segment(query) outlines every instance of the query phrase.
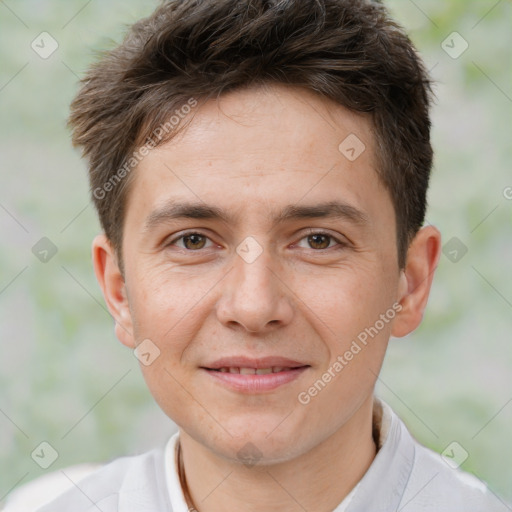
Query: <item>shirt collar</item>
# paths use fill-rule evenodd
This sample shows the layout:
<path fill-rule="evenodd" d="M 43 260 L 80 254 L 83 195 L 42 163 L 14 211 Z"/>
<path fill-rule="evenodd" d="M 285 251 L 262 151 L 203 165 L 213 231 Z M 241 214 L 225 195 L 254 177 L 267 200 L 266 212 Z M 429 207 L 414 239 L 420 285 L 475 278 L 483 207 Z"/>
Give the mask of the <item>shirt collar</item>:
<path fill-rule="evenodd" d="M 388 405 L 380 399 L 374 398 L 373 419 L 374 431 L 378 432 L 378 441 L 377 445 L 379 449 L 372 463 L 358 485 L 357 491 L 354 495 L 346 512 L 365 512 L 369 510 L 376 512 L 383 512 L 391 510 L 397 510 L 406 488 L 414 464 L 415 450 L 414 442 L 405 426 Z"/>
<path fill-rule="evenodd" d="M 178 470 L 178 456 L 179 431 L 170 438 L 165 450 L 165 470 L 167 486 L 169 491 L 171 506 L 172 504 L 172 512 L 188 512 L 188 508 L 181 485 Z"/>

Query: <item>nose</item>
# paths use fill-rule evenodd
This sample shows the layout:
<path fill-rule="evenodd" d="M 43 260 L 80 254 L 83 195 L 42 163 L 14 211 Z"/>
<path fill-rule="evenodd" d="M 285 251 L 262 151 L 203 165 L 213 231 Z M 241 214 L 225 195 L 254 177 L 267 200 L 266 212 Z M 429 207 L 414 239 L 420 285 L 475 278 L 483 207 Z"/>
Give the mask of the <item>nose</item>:
<path fill-rule="evenodd" d="M 274 266 L 269 251 L 264 250 L 255 261 L 247 260 L 237 254 L 234 255 L 234 264 L 223 283 L 222 294 L 217 304 L 217 316 L 220 322 L 229 328 L 242 328 L 251 333 L 265 333 L 290 323 L 293 316 L 292 302 L 290 298 L 292 293 L 284 281 L 272 267 Z"/>

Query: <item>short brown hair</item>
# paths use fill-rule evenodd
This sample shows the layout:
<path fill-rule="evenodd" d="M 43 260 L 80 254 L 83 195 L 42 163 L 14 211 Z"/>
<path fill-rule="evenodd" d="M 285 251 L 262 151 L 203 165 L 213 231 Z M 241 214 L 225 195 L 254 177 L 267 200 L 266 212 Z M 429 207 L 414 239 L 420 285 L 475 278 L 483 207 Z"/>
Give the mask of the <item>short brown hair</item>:
<path fill-rule="evenodd" d="M 140 146 L 182 106 L 192 98 L 208 100 L 228 91 L 255 84 L 280 83 L 301 86 L 354 111 L 368 113 L 372 120 L 377 150 L 378 174 L 391 196 L 397 218 L 398 261 L 400 268 L 404 267 L 408 245 L 424 221 L 427 190 L 432 162 L 429 111 L 431 84 L 423 64 L 409 39 L 380 3 L 362 0 L 169 0 L 162 3 L 151 16 L 134 23 L 121 45 L 106 54 L 91 68 L 82 81 L 82 87 L 71 105 L 70 125 L 73 130 L 73 144 L 82 147 L 84 156 L 88 159 L 91 189 L 102 227 L 122 262 L 121 252 L 124 216 L 130 182 L 126 162 Z M 178 131 L 171 131 L 153 145 L 168 141 Z M 123 178 L 119 186 L 111 180 Z"/>

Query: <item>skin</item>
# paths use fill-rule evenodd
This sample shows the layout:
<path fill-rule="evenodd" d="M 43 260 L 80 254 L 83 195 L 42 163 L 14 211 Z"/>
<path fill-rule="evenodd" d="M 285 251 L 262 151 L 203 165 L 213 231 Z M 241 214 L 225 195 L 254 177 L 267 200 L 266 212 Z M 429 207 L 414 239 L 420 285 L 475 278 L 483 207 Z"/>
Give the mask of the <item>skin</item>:
<path fill-rule="evenodd" d="M 132 349 L 149 338 L 161 352 L 151 365 L 141 366 L 148 387 L 162 409 L 179 426 L 186 480 L 193 502 L 200 512 L 247 510 L 286 511 L 312 510 L 326 512 L 333 510 L 363 476 L 377 452 L 372 437 L 372 407 L 374 387 L 390 336 L 405 336 L 420 324 L 441 250 L 440 233 L 433 226 L 422 227 L 409 247 L 405 269 L 398 268 L 394 207 L 389 194 L 376 175 L 371 120 L 305 90 L 283 84 L 233 91 L 198 107 L 189 126 L 175 138 L 150 152 L 135 171 L 124 226 L 123 250 L 125 271 L 122 276 L 114 249 L 103 234 L 92 243 L 95 270 L 121 342 Z M 296 379 L 270 392 L 247 394 L 225 388 L 200 367 L 219 357 L 236 355 L 287 357 L 311 366 Z M 396 304 L 402 309 L 306 406 L 298 401 L 298 394 L 309 389 L 363 331 Z M 366 222 L 355 222 L 347 218 L 304 218 L 275 223 L 271 216 L 288 205 L 311 205 L 340 200 L 362 212 Z M 179 200 L 222 207 L 229 219 L 166 219 L 148 230 L 144 225 L 152 211 Z M 352 162 L 337 147 L 352 132 L 365 144 L 366 150 Z M 256 240 L 263 252 L 249 264 L 235 250 L 248 235 Z M 254 466 L 244 465 L 238 453 L 245 446 L 256 447 L 259 458 Z M 188 229 L 207 238 L 178 238 Z M 311 237 L 308 228 L 334 238 Z"/>

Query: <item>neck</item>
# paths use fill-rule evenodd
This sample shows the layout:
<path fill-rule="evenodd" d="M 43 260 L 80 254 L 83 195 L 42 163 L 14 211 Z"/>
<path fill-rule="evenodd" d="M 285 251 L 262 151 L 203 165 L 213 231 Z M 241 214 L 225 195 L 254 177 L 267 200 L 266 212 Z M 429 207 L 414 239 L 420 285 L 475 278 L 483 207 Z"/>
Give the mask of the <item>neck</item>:
<path fill-rule="evenodd" d="M 229 512 L 241 510 L 252 512 L 264 510 L 271 512 L 294 512 L 298 510 L 314 510 L 318 512 L 331 512 L 350 492 L 368 469 L 376 454 L 376 449 L 372 434 L 372 411 L 373 397 L 369 398 L 346 424 L 309 451 L 289 461 L 266 465 L 245 466 L 218 456 L 180 430 L 181 457 L 185 480 L 182 484 L 185 488 L 188 499 L 198 512 L 211 512 L 222 510 Z"/>

